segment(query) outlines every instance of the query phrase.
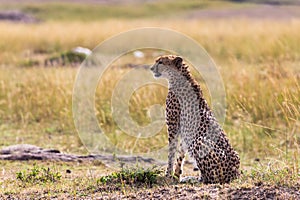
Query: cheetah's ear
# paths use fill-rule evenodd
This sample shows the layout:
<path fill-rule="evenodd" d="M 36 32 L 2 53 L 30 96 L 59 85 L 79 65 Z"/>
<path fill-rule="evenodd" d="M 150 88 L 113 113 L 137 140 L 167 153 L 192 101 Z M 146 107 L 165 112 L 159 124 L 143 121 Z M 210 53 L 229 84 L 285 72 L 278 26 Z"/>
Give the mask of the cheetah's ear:
<path fill-rule="evenodd" d="M 181 57 L 177 56 L 178 57 L 174 58 L 172 62 L 177 68 L 181 67 L 183 60 Z"/>

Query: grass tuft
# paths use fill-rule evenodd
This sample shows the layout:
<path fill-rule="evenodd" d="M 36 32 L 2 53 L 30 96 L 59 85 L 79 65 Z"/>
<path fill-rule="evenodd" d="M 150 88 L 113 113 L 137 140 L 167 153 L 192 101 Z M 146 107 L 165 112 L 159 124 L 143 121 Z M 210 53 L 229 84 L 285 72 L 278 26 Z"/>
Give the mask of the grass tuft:
<path fill-rule="evenodd" d="M 50 182 L 56 182 L 60 180 L 61 178 L 61 173 L 56 171 L 51 170 L 49 167 L 39 166 L 38 167 L 35 163 L 31 169 L 29 169 L 17 172 L 16 174 L 16 178 L 24 183 L 38 184 L 42 184 Z"/>
<path fill-rule="evenodd" d="M 156 184 L 159 184 L 160 180 L 162 177 L 163 171 L 162 169 L 155 166 L 148 168 L 144 169 L 146 168 L 138 167 L 139 166 L 132 168 L 122 168 L 120 171 L 114 172 L 109 175 L 100 177 L 97 182 L 101 185 L 106 185 L 108 184 L 120 186 L 126 185 L 140 187 L 151 187 Z"/>

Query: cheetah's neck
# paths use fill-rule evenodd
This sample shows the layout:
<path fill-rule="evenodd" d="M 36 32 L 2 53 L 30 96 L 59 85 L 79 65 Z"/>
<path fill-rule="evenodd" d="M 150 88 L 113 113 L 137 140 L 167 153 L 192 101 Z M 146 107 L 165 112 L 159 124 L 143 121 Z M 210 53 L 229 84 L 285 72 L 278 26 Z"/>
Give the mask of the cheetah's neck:
<path fill-rule="evenodd" d="M 184 74 L 184 75 L 177 73 L 175 74 L 174 74 L 168 79 L 169 87 L 169 91 L 176 93 L 181 96 L 192 95 L 190 94 L 196 95 L 199 99 L 203 99 L 203 95 L 200 86 L 191 75 L 190 73 Z"/>
<path fill-rule="evenodd" d="M 182 75 L 183 74 L 175 74 L 168 79 L 169 87 L 169 92 L 173 93 L 179 101 L 180 104 L 182 108 L 185 108 L 182 110 L 189 110 L 193 107 L 194 111 L 199 112 L 209 113 L 208 115 L 214 118 L 212 112 L 203 96 L 202 91 L 199 85 L 191 75 L 190 73 Z M 199 109 L 200 108 L 194 105 L 201 105 L 200 111 Z"/>

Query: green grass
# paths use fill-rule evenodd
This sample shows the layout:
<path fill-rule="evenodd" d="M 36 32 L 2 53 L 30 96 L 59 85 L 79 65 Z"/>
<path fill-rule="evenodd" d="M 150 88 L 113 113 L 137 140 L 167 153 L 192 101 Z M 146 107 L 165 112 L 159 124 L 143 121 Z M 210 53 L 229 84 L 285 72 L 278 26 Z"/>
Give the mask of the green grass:
<path fill-rule="evenodd" d="M 184 14 L 188 11 L 198 9 L 239 6 L 229 2 L 203 0 L 201 1 L 194 0 L 186 1 L 182 1 L 178 0 L 174 1 L 166 0 L 168 1 L 156 1 L 143 3 L 139 2 L 127 4 L 103 4 L 81 3 L 52 2 L 38 3 L 17 3 L 19 4 L 9 3 L 3 4 L 0 8 L 5 9 L 19 9 L 36 17 L 43 20 L 66 21 L 87 21 L 103 19 L 118 18 L 122 19 L 145 18 L 173 17 Z"/>
<path fill-rule="evenodd" d="M 108 185 L 106 184 L 111 185 L 119 187 L 121 186 L 128 185 L 132 187 L 151 187 L 155 184 L 160 184 L 158 183 L 162 181 L 164 172 L 161 168 L 154 166 L 151 168 L 147 168 L 145 169 L 141 167 L 138 166 L 131 168 L 123 168 L 119 171 L 114 172 L 106 176 L 103 176 L 98 179 L 98 184 Z"/>
<path fill-rule="evenodd" d="M 284 168 L 274 169 L 271 165 L 266 168 L 262 165 L 261 164 L 257 166 L 254 165 L 253 169 L 249 172 L 247 172 L 243 175 L 241 179 L 246 179 L 246 181 L 254 183 L 255 185 L 264 184 L 269 184 L 273 185 L 282 186 L 292 187 L 300 183 L 299 182 L 300 175 L 294 172 L 294 171 L 287 167 L 288 168 Z"/>
<path fill-rule="evenodd" d="M 184 16 L 191 11 L 202 9 L 238 8 L 252 6 L 256 3 L 292 4 L 297 3 L 295 0 L 287 0 L 283 1 L 273 0 L 258 1 L 254 0 L 243 1 L 209 0 L 205 0 L 199 1 L 195 0 L 183 1 L 177 0 L 173 1 L 169 0 L 163 0 L 165 1 L 138 2 L 110 4 L 111 3 L 106 4 L 86 2 L 74 2 L 46 1 L 42 3 L 38 2 L 33 2 L 29 3 L 23 2 L 7 2 L 0 5 L 0 10 L 20 10 L 32 15 L 37 18 L 44 21 L 93 21 L 107 19 L 123 19 L 150 18 L 154 19 L 165 18 L 176 18 Z"/>
<path fill-rule="evenodd" d="M 61 179 L 61 175 L 60 172 L 54 171 L 48 167 L 38 166 L 35 163 L 31 169 L 29 169 L 17 172 L 16 175 L 16 179 L 22 181 L 23 183 L 38 184 L 42 184 L 48 182 L 56 182 L 60 180 Z"/>
<path fill-rule="evenodd" d="M 25 198 L 36 198 L 39 196 L 49 197 L 60 196 L 85 196 L 94 192 L 97 188 L 97 180 L 101 177 L 100 174 L 107 173 L 108 169 L 99 162 L 96 161 L 83 163 L 69 162 L 64 163 L 62 162 L 33 161 L 23 162 L 0 161 L 1 165 L 2 175 L 0 179 L 0 197 L 3 198 L 8 195 L 24 199 Z"/>

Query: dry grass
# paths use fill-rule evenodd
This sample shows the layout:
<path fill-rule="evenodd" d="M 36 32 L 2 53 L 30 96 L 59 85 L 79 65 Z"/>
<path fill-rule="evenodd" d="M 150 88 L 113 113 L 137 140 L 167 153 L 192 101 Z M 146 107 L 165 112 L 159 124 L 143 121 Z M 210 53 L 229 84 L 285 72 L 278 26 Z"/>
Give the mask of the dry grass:
<path fill-rule="evenodd" d="M 110 20 L 104 21 L 83 23 L 75 22 L 71 23 L 55 22 L 31 25 L 1 23 L 0 28 L 1 46 L 3 51 L 0 55 L 2 62 L 5 66 L 1 70 L 1 110 L 0 115 L 2 121 L 15 122 L 23 126 L 34 123 L 51 123 L 56 122 L 58 131 L 66 132 L 74 132 L 73 122 L 71 116 L 71 99 L 76 70 L 69 68 L 62 69 L 18 68 L 6 66 L 15 65 L 26 59 L 40 59 L 47 55 L 41 53 L 69 49 L 77 45 L 93 47 L 99 42 L 112 35 L 129 29 L 147 25 L 149 26 L 168 27 L 182 32 L 192 37 L 205 47 L 220 66 L 220 70 L 225 83 L 228 107 L 226 128 L 228 133 L 234 137 L 239 136 L 235 143 L 241 145 L 240 141 L 249 141 L 249 137 L 258 137 L 255 141 L 259 139 L 258 134 L 271 140 L 275 137 L 280 136 L 280 142 L 289 139 L 289 145 L 293 145 L 298 139 L 297 133 L 299 125 L 299 53 L 300 40 L 298 33 L 300 29 L 299 21 L 284 22 L 232 20 L 226 21 L 192 21 L 160 22 L 153 20 L 148 20 L 119 21 Z M 102 115 L 103 125 L 108 132 L 114 132 L 116 127 L 109 113 L 109 104 L 105 105 L 109 100 L 116 81 L 127 71 L 123 69 L 106 73 L 105 83 L 106 89 L 102 91 L 100 102 L 104 102 L 97 109 Z M 154 90 L 144 89 L 145 91 L 139 91 L 141 97 L 133 96 L 132 105 L 140 105 L 140 109 L 132 113 L 132 117 L 142 124 L 150 120 L 145 114 L 145 108 L 154 103 L 163 103 L 166 92 L 162 87 Z M 240 149 L 242 153 L 250 147 L 245 144 Z M 109 28 L 114 23 L 114 29 Z M 149 59 L 143 62 L 150 63 Z M 121 60 L 117 65 L 122 65 Z M 256 153 L 265 151 L 257 150 Z"/>
<path fill-rule="evenodd" d="M 20 24 L 0 23 L 0 35 L 1 63 L 10 64 L 16 64 L 22 59 L 29 58 L 37 53 L 46 53 L 65 50 L 73 47 L 79 45 L 93 48 L 106 38 L 130 29 L 141 27 L 162 27 L 174 29 L 191 37 L 200 43 L 214 58 L 223 62 L 230 61 L 236 59 L 247 62 L 261 62 L 265 61 L 270 62 L 274 60 L 295 60 L 299 59 L 299 53 L 300 37 L 299 39 L 300 23 L 298 20 L 276 22 L 272 21 L 231 20 L 205 20 L 199 21 L 193 20 L 187 21 L 179 20 L 170 20 L 162 21 L 141 19 L 143 20 L 111 20 L 88 22 L 52 22 L 37 24 Z M 113 28 L 110 27 L 113 23 Z"/>
<path fill-rule="evenodd" d="M 50 54 L 68 49 L 78 45 L 92 48 L 108 37 L 129 29 L 146 26 L 168 27 L 184 33 L 193 38 L 203 45 L 217 62 L 225 85 L 227 98 L 227 115 L 224 127 L 234 147 L 241 154 L 242 169 L 249 172 L 254 170 L 261 173 L 256 173 L 254 180 L 265 180 L 275 184 L 279 177 L 274 172 L 279 171 L 283 178 L 286 174 L 299 180 L 300 130 L 300 35 L 300 21 L 295 20 L 278 22 L 268 21 L 235 20 L 219 21 L 190 21 L 172 20 L 168 21 L 146 20 L 106 20 L 95 22 L 51 22 L 28 25 L 20 24 L 0 23 L 0 61 L 2 65 L 0 69 L 0 147 L 17 143 L 31 143 L 47 147 L 54 147 L 67 152 L 84 153 L 85 151 L 77 135 L 72 118 L 72 91 L 77 69 L 68 67 L 60 68 L 17 67 L 25 60 L 42 60 Z M 107 71 L 97 90 L 96 97 L 96 112 L 100 124 L 117 146 L 124 148 L 133 145 L 134 141 L 127 141 L 128 137 L 118 129 L 110 113 L 110 97 L 115 84 L 128 69 L 122 67 L 126 62 L 117 62 L 114 68 Z M 138 123 L 143 125 L 149 122 L 146 108 L 155 103 L 163 104 L 166 94 L 166 89 L 158 86 L 150 86 L 141 89 L 134 94 L 130 102 L 131 115 Z M 148 147 L 158 143 L 167 144 L 165 128 L 155 140 L 142 143 L 137 147 L 146 152 Z M 246 177 L 245 182 L 251 182 L 251 174 Z M 138 61 L 149 63 L 151 59 Z M 288 172 L 282 171 L 288 167 Z M 265 177 L 260 174 L 267 173 Z"/>

